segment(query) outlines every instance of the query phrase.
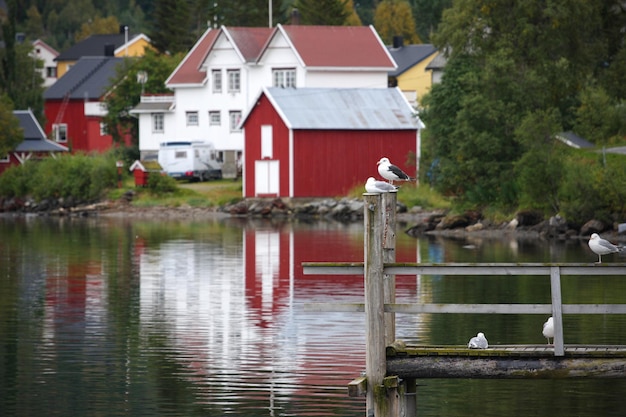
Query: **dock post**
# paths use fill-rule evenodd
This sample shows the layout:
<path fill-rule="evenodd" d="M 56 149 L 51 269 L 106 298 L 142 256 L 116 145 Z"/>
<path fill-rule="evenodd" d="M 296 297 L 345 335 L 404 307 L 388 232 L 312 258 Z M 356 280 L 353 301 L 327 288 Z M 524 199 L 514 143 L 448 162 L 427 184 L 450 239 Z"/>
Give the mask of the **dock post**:
<path fill-rule="evenodd" d="M 560 276 L 560 269 L 557 265 L 550 268 L 551 291 L 552 311 L 554 326 L 554 334 L 553 343 L 555 356 L 564 356 L 564 341 L 563 334 L 562 311 L 562 302 Z"/>
<path fill-rule="evenodd" d="M 366 374 L 367 382 L 366 405 L 366 417 L 385 417 L 385 413 L 389 407 L 383 382 L 386 372 L 386 354 L 384 332 L 384 298 L 382 240 L 383 218 L 381 214 L 383 210 L 381 194 L 364 193 L 364 277 L 365 299 L 366 341 Z"/>
<path fill-rule="evenodd" d="M 382 212 L 383 218 L 383 263 L 392 263 L 396 261 L 396 215 L 397 193 L 382 193 L 383 210 Z M 396 301 L 396 279 L 395 274 L 384 274 L 383 278 L 384 284 L 384 304 L 394 304 Z M 392 344 L 396 340 L 395 331 L 395 313 L 385 313 L 385 320 L 384 324 L 385 334 L 385 346 Z"/>

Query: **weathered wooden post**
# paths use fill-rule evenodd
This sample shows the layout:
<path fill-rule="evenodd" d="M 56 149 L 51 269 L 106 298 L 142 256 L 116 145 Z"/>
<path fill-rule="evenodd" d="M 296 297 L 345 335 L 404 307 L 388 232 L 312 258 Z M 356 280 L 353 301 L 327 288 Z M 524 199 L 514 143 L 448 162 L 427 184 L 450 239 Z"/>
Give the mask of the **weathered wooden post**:
<path fill-rule="evenodd" d="M 383 208 L 382 213 L 383 219 L 383 239 L 382 237 L 383 259 L 383 263 L 392 263 L 396 261 L 396 215 L 397 193 L 382 193 L 382 200 Z M 396 292 L 396 279 L 395 274 L 383 274 L 384 288 L 384 304 L 395 304 Z M 391 345 L 395 340 L 395 313 L 385 313 L 384 330 L 385 328 L 385 345 Z"/>
<path fill-rule="evenodd" d="M 382 234 L 383 228 L 381 211 L 383 210 L 381 194 L 364 193 L 364 277 L 365 299 L 366 339 L 366 376 L 367 380 L 366 409 L 367 416 L 380 417 L 385 416 L 385 411 L 388 407 L 383 381 L 386 373 L 386 356 L 384 332 L 384 300 Z"/>
<path fill-rule="evenodd" d="M 564 344 L 562 320 L 562 302 L 560 276 L 560 268 L 557 266 L 552 266 L 550 269 L 551 289 L 552 313 L 554 325 L 554 334 L 553 343 L 555 356 L 564 356 Z"/>

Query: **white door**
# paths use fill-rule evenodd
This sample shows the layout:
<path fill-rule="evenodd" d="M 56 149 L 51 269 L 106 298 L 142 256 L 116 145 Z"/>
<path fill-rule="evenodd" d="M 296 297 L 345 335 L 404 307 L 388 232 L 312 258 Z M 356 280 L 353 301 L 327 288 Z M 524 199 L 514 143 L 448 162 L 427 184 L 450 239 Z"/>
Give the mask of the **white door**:
<path fill-rule="evenodd" d="M 279 191 L 279 160 L 257 160 L 255 163 L 255 195 L 278 195 Z"/>

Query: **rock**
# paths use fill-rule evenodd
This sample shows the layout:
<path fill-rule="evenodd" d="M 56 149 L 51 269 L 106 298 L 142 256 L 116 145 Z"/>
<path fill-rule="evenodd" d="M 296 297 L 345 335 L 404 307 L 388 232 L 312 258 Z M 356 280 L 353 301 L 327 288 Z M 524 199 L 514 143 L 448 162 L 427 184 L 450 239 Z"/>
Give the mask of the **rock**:
<path fill-rule="evenodd" d="M 523 210 L 516 213 L 516 218 L 518 222 L 518 227 L 533 226 L 538 224 L 545 219 L 542 212 L 535 210 Z"/>
<path fill-rule="evenodd" d="M 475 223 L 475 224 L 467 226 L 465 229 L 466 231 L 470 232 L 482 230 L 484 227 L 482 223 Z"/>
<path fill-rule="evenodd" d="M 511 220 L 506 226 L 507 229 L 511 230 L 515 230 L 517 227 L 519 223 L 516 217 L 515 219 Z"/>
<path fill-rule="evenodd" d="M 580 234 L 584 236 L 590 235 L 594 233 L 600 233 L 608 229 L 607 225 L 603 222 L 599 220 L 593 219 L 587 222 L 582 226 L 580 230 Z"/>
<path fill-rule="evenodd" d="M 436 228 L 439 229 L 444 230 L 458 228 L 463 228 L 469 225 L 469 221 L 468 217 L 464 214 L 460 215 L 451 215 L 443 217 L 439 223 Z"/>

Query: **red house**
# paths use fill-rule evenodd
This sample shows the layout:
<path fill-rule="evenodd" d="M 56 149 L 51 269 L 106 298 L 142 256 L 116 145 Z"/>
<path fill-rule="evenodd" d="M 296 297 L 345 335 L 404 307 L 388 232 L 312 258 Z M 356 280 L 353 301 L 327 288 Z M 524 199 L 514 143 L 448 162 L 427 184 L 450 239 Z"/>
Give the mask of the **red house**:
<path fill-rule="evenodd" d="M 364 184 L 369 176 L 379 178 L 376 163 L 384 155 L 406 172 L 417 171 L 419 161 L 419 131 L 423 125 L 400 91 L 395 88 L 384 89 L 288 88 L 264 88 L 242 121 L 244 132 L 244 168 L 243 197 L 335 197 L 345 195 L 353 188 Z M 409 167 L 407 163 L 411 155 L 415 155 L 415 166 Z"/>
<path fill-rule="evenodd" d="M 54 157 L 60 152 L 68 152 L 67 148 L 47 139 L 40 125 L 31 110 L 17 110 L 12 113 L 19 121 L 20 126 L 23 130 L 24 140 L 11 152 L 8 155 L 0 156 L 0 174 L 12 166 L 21 164 L 28 160 L 38 160 L 47 157 Z"/>
<path fill-rule="evenodd" d="M 125 60 L 109 56 L 100 56 L 96 57 L 83 57 L 62 77 L 44 92 L 44 110 L 47 120 L 45 130 L 54 141 L 69 147 L 72 152 L 105 152 L 113 146 L 113 140 L 102 120 L 106 113 L 106 109 L 102 104 L 103 98 L 112 88 L 111 83 L 116 75 L 117 67 Z"/>

